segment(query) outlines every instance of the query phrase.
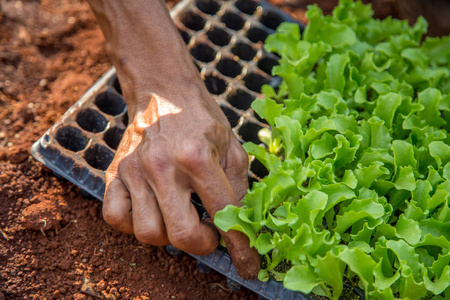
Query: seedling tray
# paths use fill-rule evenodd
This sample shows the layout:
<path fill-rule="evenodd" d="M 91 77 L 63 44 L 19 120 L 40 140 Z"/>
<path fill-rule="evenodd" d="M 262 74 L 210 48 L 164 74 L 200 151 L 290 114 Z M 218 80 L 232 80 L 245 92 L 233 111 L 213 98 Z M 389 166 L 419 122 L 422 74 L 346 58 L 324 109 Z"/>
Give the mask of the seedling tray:
<path fill-rule="evenodd" d="M 207 88 L 224 112 L 240 142 L 250 141 L 260 143 L 257 133 L 261 128 L 269 126 L 256 116 L 250 106 L 253 100 L 257 98 L 263 84 L 277 85 L 280 80 L 271 77 L 271 68 L 277 64 L 278 56 L 263 51 L 263 41 L 283 21 L 293 21 L 290 17 L 262 0 L 233 0 L 229 1 L 209 0 L 184 0 L 173 8 L 171 15 L 196 64 Z M 32 147 L 31 153 L 33 157 L 51 169 L 56 174 L 78 185 L 82 190 L 102 201 L 105 189 L 105 172 L 112 160 L 128 123 L 127 109 L 114 67 L 99 79 Z M 280 283 L 270 280 L 264 283 L 257 280 L 245 280 L 239 277 L 225 248 L 220 247 L 208 256 L 194 256 L 199 262 L 199 266 L 212 268 L 226 276 L 229 282 L 244 286 L 266 299 L 312 299 L 312 297 L 285 289 Z M 250 184 L 265 175 L 265 169 L 256 161 L 251 161 L 248 174 Z M 192 199 L 202 217 L 205 212 L 198 199 Z"/>

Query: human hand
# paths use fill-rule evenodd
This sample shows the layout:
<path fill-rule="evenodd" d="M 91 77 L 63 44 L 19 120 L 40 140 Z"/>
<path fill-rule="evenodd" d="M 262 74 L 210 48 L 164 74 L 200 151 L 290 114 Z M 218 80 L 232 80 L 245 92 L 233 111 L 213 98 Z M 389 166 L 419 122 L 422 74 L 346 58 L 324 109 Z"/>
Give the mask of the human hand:
<path fill-rule="evenodd" d="M 106 222 L 119 231 L 135 235 L 139 241 L 153 245 L 165 245 L 170 244 L 179 249 L 193 254 L 204 255 L 211 253 L 219 244 L 219 235 L 211 220 L 200 221 L 196 210 L 190 199 L 193 192 L 198 194 L 210 216 L 214 217 L 215 213 L 229 204 L 237 205 L 246 193 L 248 186 L 247 177 L 248 157 L 234 135 L 222 111 L 205 89 L 194 85 L 194 88 L 168 93 L 164 96 L 154 94 L 142 95 L 147 99 L 148 106 L 136 112 L 124 135 L 115 157 L 106 174 L 106 190 L 103 208 L 103 214 Z M 227 233 L 221 232 L 240 276 L 249 278 L 257 274 L 259 267 L 259 257 L 254 249 L 250 249 L 248 239 L 241 233 L 233 231 Z M 172 103 L 182 103 L 184 99 L 198 99 L 178 106 Z"/>

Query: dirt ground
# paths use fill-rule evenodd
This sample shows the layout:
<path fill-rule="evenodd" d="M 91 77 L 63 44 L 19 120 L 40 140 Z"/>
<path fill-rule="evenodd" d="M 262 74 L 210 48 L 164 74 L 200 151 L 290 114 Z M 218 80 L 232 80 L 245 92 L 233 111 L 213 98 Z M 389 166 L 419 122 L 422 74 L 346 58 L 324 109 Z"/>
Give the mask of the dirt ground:
<path fill-rule="evenodd" d="M 51 172 L 29 156 L 29 147 L 112 65 L 105 53 L 103 37 L 87 4 L 81 0 L 0 1 L 0 299 L 243 299 L 257 299 L 256 295 L 245 289 L 234 293 L 227 288 L 225 277 L 217 273 L 201 274 L 196 267 L 196 261 L 185 254 L 170 256 L 164 248 L 144 245 L 131 236 L 115 232 L 101 218 L 101 202 L 84 198 L 77 187 L 66 181 L 55 178 Z M 305 20 L 303 7 L 311 1 L 291 0 L 272 0 L 301 20 Z M 381 16 L 396 13 L 389 5 L 385 5 L 377 12 Z M 322 1 L 325 11 L 329 11 L 336 1 Z M 379 1 L 392 4 L 391 0 Z M 168 2 L 170 8 L 174 2 Z"/>

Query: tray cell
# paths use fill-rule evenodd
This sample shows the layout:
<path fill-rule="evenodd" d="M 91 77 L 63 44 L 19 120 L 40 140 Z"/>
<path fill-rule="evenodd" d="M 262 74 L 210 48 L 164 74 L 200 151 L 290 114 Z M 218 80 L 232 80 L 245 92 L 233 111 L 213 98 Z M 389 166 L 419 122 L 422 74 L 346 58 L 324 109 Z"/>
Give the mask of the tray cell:
<path fill-rule="evenodd" d="M 218 46 L 225 46 L 230 42 L 231 36 L 230 34 L 229 34 L 224 30 L 218 27 L 213 28 L 207 32 L 207 36 L 209 40 L 213 43 Z"/>
<path fill-rule="evenodd" d="M 248 142 L 252 142 L 256 144 L 262 143 L 261 142 L 258 136 L 258 132 L 262 127 L 259 125 L 255 123 L 251 122 L 245 122 L 241 127 L 238 132 L 238 133 L 242 138 L 244 141 Z"/>
<path fill-rule="evenodd" d="M 253 26 L 248 30 L 248 31 L 246 35 L 248 39 L 254 43 L 262 42 L 263 43 L 267 37 L 269 33 L 265 30 L 259 27 Z"/>
<path fill-rule="evenodd" d="M 227 86 L 225 81 L 221 78 L 216 75 L 206 75 L 204 81 L 206 87 L 210 93 L 215 95 L 219 95 L 225 92 Z"/>
<path fill-rule="evenodd" d="M 244 19 L 237 14 L 235 13 L 230 12 L 226 12 L 221 18 L 221 21 L 229 28 L 233 30 L 238 30 L 242 29 L 245 23 Z"/>
<path fill-rule="evenodd" d="M 232 59 L 228 58 L 223 58 L 218 62 L 217 67 L 218 71 L 224 75 L 233 78 L 237 76 L 242 72 L 242 68 L 240 64 Z"/>
<path fill-rule="evenodd" d="M 252 102 L 254 101 L 255 97 L 248 93 L 240 89 L 239 89 L 233 93 L 230 93 L 227 98 L 227 101 L 234 107 L 238 109 L 245 110 L 246 110 L 250 107 Z"/>
<path fill-rule="evenodd" d="M 101 132 L 105 129 L 108 122 L 104 116 L 99 112 L 96 110 L 89 108 L 87 108 L 82 110 L 77 114 L 76 121 L 80 127 L 90 132 L 96 133 Z"/>
<path fill-rule="evenodd" d="M 125 129 L 118 127 L 112 127 L 105 133 L 104 138 L 104 140 L 107 145 L 111 148 L 115 150 L 117 150 L 123 135 L 125 131 Z"/>
<path fill-rule="evenodd" d="M 201 11 L 206 14 L 213 15 L 217 12 L 218 12 L 220 8 L 220 4 L 216 1 L 212 0 L 197 0 L 195 3 L 198 9 Z"/>
<path fill-rule="evenodd" d="M 252 46 L 246 43 L 242 42 L 240 42 L 236 43 L 230 51 L 241 59 L 247 61 L 251 61 L 256 54 L 258 52 Z"/>
<path fill-rule="evenodd" d="M 236 7 L 242 12 L 246 14 L 251 15 L 255 12 L 258 6 L 258 4 L 256 1 L 248 0 L 238 0 L 235 4 Z"/>
<path fill-rule="evenodd" d="M 231 127 L 233 128 L 233 127 L 237 126 L 240 116 L 235 112 L 231 109 L 223 105 L 220 106 L 225 115 L 229 122 Z"/>
<path fill-rule="evenodd" d="M 113 116 L 121 114 L 125 109 L 126 108 L 126 104 L 123 98 L 111 90 L 107 90 L 107 91 L 100 94 L 96 96 L 95 102 L 94 102 L 101 111 L 105 113 Z"/>
<path fill-rule="evenodd" d="M 188 12 L 181 18 L 181 22 L 188 28 L 195 31 L 199 31 L 204 28 L 206 21 L 206 20 L 197 14 L 191 11 L 189 12 Z"/>
<path fill-rule="evenodd" d="M 266 74 L 271 75 L 272 70 L 274 66 L 278 65 L 278 61 L 272 58 L 268 57 L 264 57 L 259 60 L 257 65 L 259 69 L 260 69 L 266 73 Z"/>
<path fill-rule="evenodd" d="M 80 129 L 70 126 L 66 126 L 59 128 L 55 135 L 55 138 L 60 145 L 65 148 L 71 151 L 76 152 L 83 150 L 88 145 L 89 139 L 84 135 Z"/>
<path fill-rule="evenodd" d="M 87 149 L 84 154 L 84 158 L 88 164 L 94 168 L 102 171 L 106 171 L 112 161 L 114 157 L 114 153 L 110 150 L 104 146 L 97 144 L 95 144 Z"/>
<path fill-rule="evenodd" d="M 244 83 L 247 88 L 255 92 L 259 93 L 261 92 L 261 88 L 264 84 L 268 84 L 269 80 L 261 75 L 260 75 L 256 73 L 248 73 L 244 78 Z"/>
<path fill-rule="evenodd" d="M 191 53 L 193 57 L 200 61 L 207 63 L 212 61 L 214 60 L 216 55 L 216 51 L 211 47 L 208 45 L 204 43 L 200 43 L 195 46 L 195 47 L 191 49 Z"/>
<path fill-rule="evenodd" d="M 284 20 L 280 15 L 272 11 L 267 11 L 262 14 L 260 21 L 262 24 L 271 29 L 275 30 Z"/>

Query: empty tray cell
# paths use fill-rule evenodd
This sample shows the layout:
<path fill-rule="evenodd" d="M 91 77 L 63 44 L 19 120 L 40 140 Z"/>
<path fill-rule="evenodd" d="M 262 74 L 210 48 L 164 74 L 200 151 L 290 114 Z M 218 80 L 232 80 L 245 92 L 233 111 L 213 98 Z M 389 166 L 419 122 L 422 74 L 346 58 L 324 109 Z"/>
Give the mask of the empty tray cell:
<path fill-rule="evenodd" d="M 203 29 L 206 22 L 207 21 L 197 14 L 191 11 L 184 14 L 181 18 L 181 22 L 188 28 L 195 31 L 199 31 L 199 30 Z"/>
<path fill-rule="evenodd" d="M 80 129 L 69 126 L 66 126 L 59 129 L 56 134 L 55 137 L 58 143 L 63 147 L 74 152 L 84 150 L 90 140 L 84 135 Z"/>
<path fill-rule="evenodd" d="M 97 111 L 93 109 L 82 109 L 78 114 L 76 118 L 76 121 L 80 127 L 88 131 L 96 133 L 98 132 L 102 132 L 105 128 L 107 124 L 107 119 L 103 116 Z"/>
<path fill-rule="evenodd" d="M 94 102 L 101 111 L 105 113 L 113 116 L 118 115 L 123 112 L 126 107 L 126 104 L 123 98 L 111 90 L 107 90 L 106 92 L 100 93 L 100 94 L 96 96 L 95 102 Z"/>
<path fill-rule="evenodd" d="M 254 48 L 247 44 L 242 42 L 238 42 L 231 50 L 231 52 L 243 60 L 248 61 L 252 60 L 254 56 L 255 56 L 257 51 Z"/>
<path fill-rule="evenodd" d="M 213 0 L 197 0 L 196 3 L 197 8 L 203 12 L 203 13 L 213 15 L 220 9 L 220 4 Z"/>
<path fill-rule="evenodd" d="M 227 101 L 234 107 L 238 109 L 245 110 L 247 110 L 251 105 L 251 104 L 255 98 L 250 94 L 242 90 L 237 90 L 236 92 L 232 93 L 228 96 Z"/>
<path fill-rule="evenodd" d="M 206 87 L 210 93 L 215 95 L 219 95 L 225 92 L 226 88 L 226 82 L 222 79 L 215 75 L 207 75 L 204 80 Z"/>
<path fill-rule="evenodd" d="M 117 127 L 112 127 L 106 132 L 104 136 L 104 140 L 108 146 L 115 150 L 117 149 L 119 145 L 123 135 L 125 131 L 125 129 Z"/>
<path fill-rule="evenodd" d="M 216 55 L 216 54 L 215 50 L 206 44 L 202 43 L 198 43 L 195 47 L 191 49 L 191 53 L 193 57 L 203 62 L 209 62 L 213 61 Z"/>
<path fill-rule="evenodd" d="M 259 161 L 256 159 L 255 159 L 251 162 L 250 166 L 250 170 L 257 176 L 262 179 L 263 178 L 268 175 L 269 172 L 268 171 L 264 165 Z"/>
<path fill-rule="evenodd" d="M 263 29 L 259 27 L 255 27 L 253 26 L 248 30 L 247 34 L 246 34 L 249 40 L 255 43 L 262 42 L 264 42 L 268 35 L 268 32 L 267 32 Z"/>
<path fill-rule="evenodd" d="M 252 142 L 256 144 L 260 144 L 261 142 L 258 137 L 258 131 L 262 128 L 260 125 L 253 123 L 249 122 L 245 122 L 241 127 L 239 130 L 238 134 L 241 136 L 244 141 L 248 142 Z"/>
<path fill-rule="evenodd" d="M 113 85 L 113 87 L 119 94 L 123 95 L 120 83 L 117 77 L 115 77 L 115 78 L 112 85 Z"/>
<path fill-rule="evenodd" d="M 277 60 L 269 57 L 264 57 L 260 59 L 257 65 L 261 70 L 270 75 L 273 67 L 279 64 Z"/>
<path fill-rule="evenodd" d="M 242 29 L 245 23 L 244 19 L 235 13 L 230 12 L 226 12 L 221 18 L 221 21 L 229 28 L 233 30 L 238 30 Z"/>
<path fill-rule="evenodd" d="M 256 73 L 248 73 L 244 78 L 244 83 L 247 88 L 255 92 L 259 93 L 261 92 L 261 88 L 264 84 L 268 84 L 269 80 L 261 75 L 260 75 Z"/>
<path fill-rule="evenodd" d="M 110 150 L 104 146 L 103 146 L 96 144 L 91 147 L 87 149 L 84 155 L 84 158 L 88 164 L 94 168 L 102 171 L 106 171 L 112 161 L 114 157 L 114 153 Z"/>
<path fill-rule="evenodd" d="M 215 27 L 213 28 L 207 32 L 207 36 L 210 41 L 216 45 L 220 46 L 224 46 L 228 44 L 230 40 L 231 36 L 224 30 L 217 27 Z"/>
<path fill-rule="evenodd" d="M 260 22 L 267 27 L 274 30 L 284 21 L 282 17 L 278 14 L 273 11 L 267 11 L 263 13 L 261 17 Z"/>
<path fill-rule="evenodd" d="M 232 128 L 236 126 L 237 125 L 240 118 L 240 116 L 235 112 L 231 109 L 225 106 L 222 105 L 220 106 L 225 115 L 229 122 Z"/>
<path fill-rule="evenodd" d="M 237 76 L 241 73 L 242 69 L 241 65 L 237 62 L 232 59 L 228 58 L 224 58 L 219 61 L 217 65 L 217 69 L 224 75 L 233 78 Z"/>
<path fill-rule="evenodd" d="M 246 14 L 251 15 L 255 12 L 258 6 L 258 4 L 256 1 L 246 0 L 238 0 L 235 4 L 236 7 L 242 12 Z"/>
<path fill-rule="evenodd" d="M 183 40 L 185 44 L 188 44 L 190 40 L 191 36 L 185 31 L 181 30 L 179 30 L 179 33 Z"/>

